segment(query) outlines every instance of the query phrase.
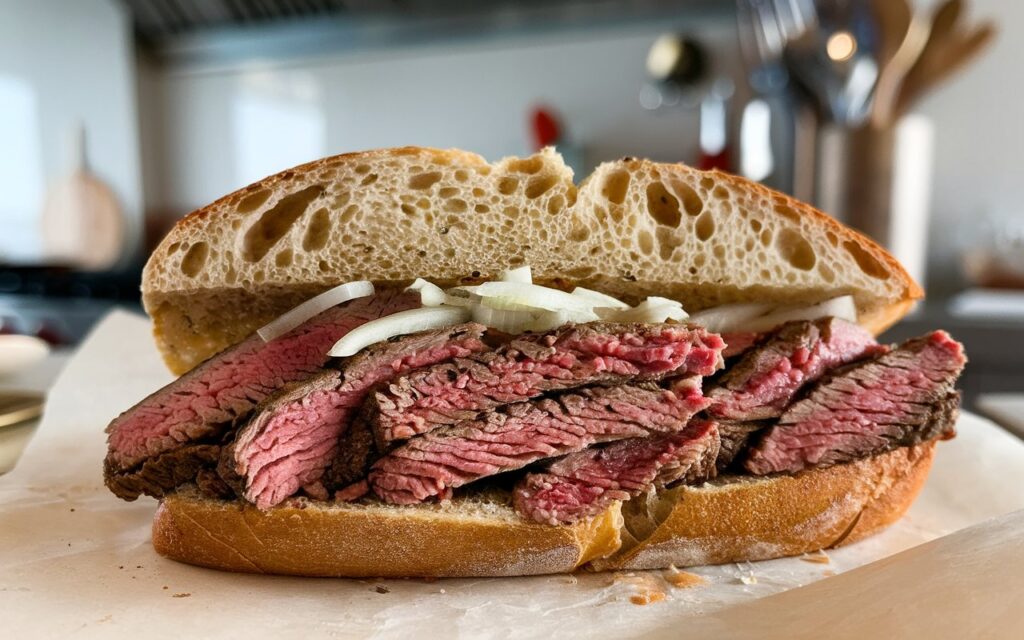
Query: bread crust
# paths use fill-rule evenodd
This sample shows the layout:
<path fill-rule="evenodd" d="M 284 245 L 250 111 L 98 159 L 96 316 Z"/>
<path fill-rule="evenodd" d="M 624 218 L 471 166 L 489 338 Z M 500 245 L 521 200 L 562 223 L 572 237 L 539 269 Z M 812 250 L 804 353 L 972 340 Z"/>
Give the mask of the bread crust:
<path fill-rule="evenodd" d="M 704 172 L 684 166 L 629 159 L 603 164 L 577 187 L 570 171 L 552 149 L 525 159 L 510 158 L 490 165 L 478 155 L 457 150 L 404 147 L 346 154 L 317 160 L 274 175 L 217 200 L 182 219 L 151 255 L 143 273 L 143 302 L 154 321 L 155 339 L 171 370 L 181 374 L 300 301 L 340 282 L 366 278 L 383 285 L 403 285 L 419 276 L 450 282 L 476 274 L 485 279 L 518 264 L 532 264 L 537 282 L 584 286 L 629 299 L 655 294 L 681 299 L 692 309 L 725 302 L 776 300 L 783 304 L 819 301 L 825 296 L 853 293 L 867 328 L 878 334 L 903 316 L 923 293 L 898 262 L 876 243 L 812 207 L 746 179 L 719 172 Z M 717 222 L 707 221 L 723 239 L 722 243 L 694 241 L 702 215 L 682 210 L 694 189 L 703 189 L 707 214 L 716 207 Z M 412 184 L 413 170 L 465 176 L 461 182 L 446 177 L 426 188 Z M 675 207 L 667 219 L 653 209 L 651 185 L 659 185 Z M 274 241 L 248 257 L 245 248 L 253 229 L 267 231 Z M 309 188 L 320 189 L 297 209 L 278 209 L 290 196 Z M 629 192 L 609 195 L 607 186 L 614 175 L 628 175 Z M 315 227 L 314 218 L 322 223 L 323 244 L 308 246 L 304 237 Z M 767 256 L 759 278 L 749 264 L 754 254 Z M 374 183 L 367 187 L 346 180 L 363 177 L 372 165 Z M 505 178 L 518 185 L 516 192 L 503 189 Z M 766 225 L 759 235 L 747 228 L 753 223 Z M 534 195 L 525 186 L 545 179 Z M 444 200 L 444 192 L 459 192 L 455 200 Z M 246 204 L 254 197 L 265 199 L 260 205 Z M 375 239 L 360 245 L 358 238 Z"/>
<path fill-rule="evenodd" d="M 809 470 L 792 476 L 782 475 L 763 478 L 735 478 L 698 487 L 678 487 L 659 496 L 647 513 L 625 514 L 627 529 L 631 519 L 655 519 L 656 529 L 642 541 L 626 539 L 618 555 L 591 563 L 595 569 L 646 569 L 753 561 L 796 555 L 856 542 L 895 522 L 905 513 L 922 488 L 932 464 L 935 442 L 931 442 L 828 468 Z"/>
<path fill-rule="evenodd" d="M 621 515 L 618 502 L 594 518 L 563 528 L 530 523 L 514 515 L 510 507 L 482 514 L 463 513 L 458 504 L 450 510 L 430 505 L 411 507 L 344 505 L 319 506 L 312 502 L 303 507 L 286 504 L 265 512 L 247 504 L 206 499 L 191 490 L 165 497 L 155 514 L 152 531 L 154 549 L 163 556 L 193 565 L 238 572 L 327 577 L 499 577 L 571 572 L 596 557 L 611 555 L 620 545 Z"/>
<path fill-rule="evenodd" d="M 163 499 L 153 521 L 153 545 L 160 554 L 185 563 L 231 571 L 308 576 L 361 577 L 464 577 L 528 575 L 570 572 L 584 566 L 594 570 L 649 569 L 760 560 L 789 556 L 855 542 L 876 532 L 900 518 L 922 488 L 932 461 L 934 442 L 824 469 L 810 470 L 797 475 L 750 478 L 668 490 L 659 495 L 655 508 L 667 513 L 644 540 L 635 540 L 630 532 L 643 527 L 635 521 L 651 514 L 623 514 L 619 502 L 593 519 L 566 528 L 528 523 L 506 508 L 491 514 L 462 513 L 458 508 L 330 505 L 282 506 L 265 513 L 243 503 L 209 500 L 188 489 Z"/>

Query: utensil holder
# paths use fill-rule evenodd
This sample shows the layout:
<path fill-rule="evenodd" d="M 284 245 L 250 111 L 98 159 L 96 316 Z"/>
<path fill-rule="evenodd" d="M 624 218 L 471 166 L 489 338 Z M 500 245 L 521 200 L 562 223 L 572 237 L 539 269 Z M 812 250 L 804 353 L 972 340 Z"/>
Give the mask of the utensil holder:
<path fill-rule="evenodd" d="M 855 129 L 827 126 L 820 133 L 815 196 L 815 203 L 821 209 L 876 240 L 898 259 L 914 279 L 923 284 L 925 279 L 928 223 L 930 204 L 934 132 L 932 122 L 922 115 L 909 115 L 888 128 L 875 128 L 869 125 Z"/>

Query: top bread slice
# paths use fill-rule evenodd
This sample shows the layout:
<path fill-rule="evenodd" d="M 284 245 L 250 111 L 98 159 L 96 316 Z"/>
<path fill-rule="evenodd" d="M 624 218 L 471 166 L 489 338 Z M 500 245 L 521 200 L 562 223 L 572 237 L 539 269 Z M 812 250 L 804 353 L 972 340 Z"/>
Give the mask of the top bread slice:
<path fill-rule="evenodd" d="M 421 276 L 442 284 L 495 277 L 502 269 L 529 264 L 537 282 L 564 286 L 578 284 L 632 301 L 654 294 L 677 299 L 692 311 L 723 303 L 770 300 L 780 304 L 816 302 L 833 295 L 853 294 L 863 325 L 877 334 L 901 318 L 924 293 L 894 258 L 874 242 L 807 205 L 737 176 L 629 158 L 602 164 L 577 187 L 572 172 L 552 148 L 526 158 L 507 158 L 491 164 L 477 155 L 461 151 L 408 147 L 334 156 L 287 170 L 226 196 L 180 221 L 152 254 L 143 273 L 143 302 L 154 321 L 155 337 L 169 367 L 179 374 L 240 339 L 297 303 L 335 284 L 358 279 L 399 286 Z"/>

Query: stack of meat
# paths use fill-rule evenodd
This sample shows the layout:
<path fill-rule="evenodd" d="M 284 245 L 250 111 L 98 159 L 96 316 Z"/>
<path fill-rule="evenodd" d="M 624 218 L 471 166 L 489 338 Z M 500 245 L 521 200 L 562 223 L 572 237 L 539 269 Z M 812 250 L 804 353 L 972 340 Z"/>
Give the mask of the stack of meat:
<path fill-rule="evenodd" d="M 327 311 L 269 344 L 254 337 L 218 355 L 122 415 L 111 424 L 105 471 L 107 484 L 121 497 L 159 496 L 193 481 L 208 495 L 241 497 L 266 509 L 297 495 L 326 500 L 378 499 L 398 505 L 448 498 L 461 487 L 483 481 L 511 486 L 514 506 L 527 518 L 549 524 L 572 523 L 653 488 L 682 483 L 701 483 L 720 473 L 764 475 L 832 465 L 951 435 L 960 399 L 953 386 L 965 362 L 961 346 L 939 331 L 892 348 L 880 345 L 861 328 L 834 318 L 788 323 L 728 351 L 721 337 L 695 325 L 593 323 L 516 336 L 501 335 L 475 323 L 409 335 L 374 345 L 351 358 L 333 361 L 325 355 L 332 343 L 359 324 L 418 304 L 416 295 L 386 292 Z"/>

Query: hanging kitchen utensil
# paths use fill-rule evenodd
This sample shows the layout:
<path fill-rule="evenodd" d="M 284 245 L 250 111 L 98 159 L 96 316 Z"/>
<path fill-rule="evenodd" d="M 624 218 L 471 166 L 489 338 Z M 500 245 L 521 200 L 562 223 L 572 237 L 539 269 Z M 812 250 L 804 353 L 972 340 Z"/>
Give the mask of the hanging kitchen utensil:
<path fill-rule="evenodd" d="M 818 4 L 816 26 L 787 41 L 785 49 L 786 64 L 817 104 L 819 112 L 825 119 L 846 126 L 859 124 L 867 115 L 867 106 L 878 69 L 875 59 L 876 22 L 865 6 L 859 3 Z"/>
<path fill-rule="evenodd" d="M 953 76 L 981 55 L 994 39 L 996 34 L 996 27 L 992 22 L 986 22 L 969 31 L 953 27 L 952 31 L 941 35 L 934 44 L 930 44 L 922 54 L 916 65 L 910 70 L 896 99 L 894 110 L 897 115 L 908 112 L 922 97 Z"/>
<path fill-rule="evenodd" d="M 913 14 L 911 6 L 904 0 L 872 0 L 872 8 L 878 27 L 878 36 L 877 61 L 879 66 L 884 68 L 893 59 L 900 47 L 909 29 Z"/>
<path fill-rule="evenodd" d="M 79 125 L 71 136 L 72 171 L 64 178 L 51 185 L 46 197 L 41 217 L 43 244 L 47 259 L 52 263 L 63 264 L 90 271 L 99 271 L 112 268 L 122 255 L 125 237 L 125 223 L 123 215 L 112 190 L 89 170 L 86 155 L 84 126 Z"/>
<path fill-rule="evenodd" d="M 876 88 L 870 116 L 872 125 L 879 129 L 893 124 L 896 114 L 896 104 L 904 79 L 910 70 L 918 61 L 927 43 L 932 21 L 919 12 L 913 14 L 901 43 L 894 55 L 882 68 Z M 900 0 L 892 4 L 903 4 L 906 0 Z"/>

